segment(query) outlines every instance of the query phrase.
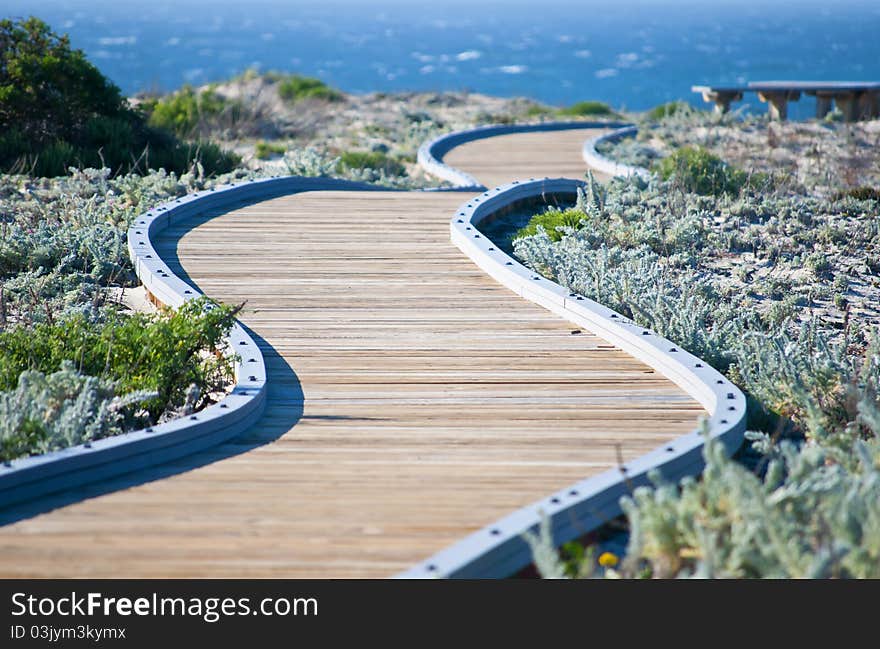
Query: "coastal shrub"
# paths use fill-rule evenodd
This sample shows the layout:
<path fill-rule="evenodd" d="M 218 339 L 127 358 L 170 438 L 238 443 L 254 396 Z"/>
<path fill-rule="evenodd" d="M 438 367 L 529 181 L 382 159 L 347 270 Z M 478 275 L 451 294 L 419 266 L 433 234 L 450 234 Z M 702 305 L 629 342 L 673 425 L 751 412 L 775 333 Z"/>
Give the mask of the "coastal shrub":
<path fill-rule="evenodd" d="M 819 445 L 800 447 L 789 441 L 770 446 L 764 436 L 755 436 L 768 451 L 766 472 L 760 477 L 726 456 L 718 441 L 706 440 L 703 453 L 706 465 L 700 480 L 684 479 L 679 486 L 654 475 L 654 488 L 640 488 L 621 502 L 630 522 L 631 535 L 625 564 L 629 573 L 656 577 L 751 578 L 880 578 L 880 444 L 877 439 L 852 441 L 849 463 L 838 462 Z"/>
<path fill-rule="evenodd" d="M 873 439 L 851 441 L 847 462 L 840 462 L 820 445 L 800 446 L 786 440 L 774 445 L 765 434 L 747 434 L 762 457 L 765 470 L 759 474 L 728 457 L 719 441 L 706 438 L 703 449 L 705 467 L 699 480 L 687 477 L 677 484 L 664 480 L 658 472 L 651 473 L 651 487 L 639 487 L 620 501 L 630 526 L 624 562 L 618 567 L 617 556 L 603 562 L 593 548 L 569 541 L 561 552 L 555 549 L 547 517 L 543 517 L 538 534 L 526 534 L 538 573 L 545 578 L 594 578 L 598 577 L 655 578 L 850 578 L 873 579 L 880 577 L 880 447 L 875 426 Z"/>
<path fill-rule="evenodd" d="M 197 167 L 201 175 L 214 176 L 229 173 L 236 169 L 240 163 L 241 159 L 236 153 L 225 149 L 215 142 L 207 140 L 178 141 L 169 146 L 155 150 L 148 149 L 144 152 L 143 165 L 150 169 L 165 169 L 185 174 Z"/>
<path fill-rule="evenodd" d="M 152 167 L 162 166 L 180 173 L 200 162 L 209 173 L 222 173 L 230 170 L 237 160 L 232 156 L 207 155 L 205 146 L 191 147 L 148 125 L 143 113 L 130 107 L 118 88 L 87 60 L 81 50 L 71 49 L 68 37 L 54 34 L 46 23 L 32 17 L 21 21 L 0 20 L 0 124 L 8 125 L 0 134 L 0 170 L 39 176 L 59 176 L 67 173 L 70 168 L 108 167 L 115 173 L 134 171 L 145 173 Z"/>
<path fill-rule="evenodd" d="M 15 137 L 6 140 L 6 146 L 13 139 L 20 139 L 22 143 L 49 143 L 74 137 L 85 128 L 86 123 L 95 116 L 126 119 L 132 116 L 119 90 L 88 61 L 82 51 L 71 49 L 68 37 L 52 33 L 45 23 L 35 17 L 19 21 L 0 19 L 0 123 L 15 128 Z"/>
<path fill-rule="evenodd" d="M 240 103 L 227 100 L 212 89 L 199 91 L 188 85 L 184 85 L 181 89 L 165 97 L 143 101 L 142 106 L 149 116 L 148 121 L 151 126 L 167 130 L 182 138 L 189 138 L 199 134 L 205 134 L 212 128 L 216 128 L 220 117 L 225 117 L 227 121 L 233 125 L 241 117 L 242 107 Z"/>
<path fill-rule="evenodd" d="M 318 79 L 300 75 L 289 75 L 281 78 L 278 83 L 278 92 L 282 99 L 291 103 L 295 103 L 305 99 L 316 99 L 331 102 L 340 101 L 343 97 L 341 93 Z"/>
<path fill-rule="evenodd" d="M 210 393 L 221 388 L 231 377 L 232 366 L 229 358 L 214 355 L 234 322 L 235 308 L 216 304 L 203 297 L 186 303 L 177 311 L 159 314 L 109 315 L 103 322 L 95 323 L 83 315 L 75 315 L 53 324 L 41 323 L 29 328 L 13 327 L 0 333 L 0 390 L 8 391 L 15 388 L 23 372 L 35 371 L 47 374 L 59 371 L 66 360 L 72 362 L 77 371 L 112 383 L 118 396 L 137 391 L 150 391 L 156 393 L 143 405 L 153 420 L 185 403 L 190 386 L 197 385 L 201 395 L 196 406 L 202 405 L 210 399 Z"/>
<path fill-rule="evenodd" d="M 588 181 L 585 189 L 578 188 L 576 205 L 571 208 L 550 207 L 544 211 L 534 215 L 525 226 L 519 229 L 512 238 L 513 241 L 526 238 L 542 232 L 554 242 L 560 241 L 563 235 L 591 224 L 598 223 L 604 215 L 603 209 L 606 195 L 605 191 L 589 171 L 587 177 Z"/>
<path fill-rule="evenodd" d="M 27 370 L 19 375 L 17 384 L 12 390 L 0 391 L 0 461 L 7 461 L 26 456 L 48 452 L 114 435 L 137 426 L 142 422 L 141 405 L 156 395 L 152 392 L 138 391 L 119 397 L 112 381 L 79 373 L 71 361 L 63 361 L 59 370 L 48 374 L 33 370 Z"/>
<path fill-rule="evenodd" d="M 340 155 L 339 164 L 339 171 L 358 170 L 367 169 L 376 171 L 380 171 L 389 176 L 399 176 L 405 174 L 406 168 L 401 162 L 385 153 L 378 151 L 345 151 Z"/>
<path fill-rule="evenodd" d="M 562 116 L 582 117 L 591 116 L 613 116 L 615 114 L 608 104 L 598 101 L 581 101 L 558 110 L 558 114 Z"/>
<path fill-rule="evenodd" d="M 640 167 L 650 168 L 656 161 L 664 156 L 660 151 L 636 138 L 627 137 L 614 140 L 605 140 L 599 143 L 596 147 L 597 152 L 603 156 L 611 159 L 622 164 Z"/>
<path fill-rule="evenodd" d="M 747 175 L 743 172 L 733 168 L 717 156 L 700 147 L 682 147 L 660 161 L 655 165 L 655 169 L 662 179 L 667 180 L 672 179 L 687 191 L 703 195 L 738 194 L 747 181 Z"/>
<path fill-rule="evenodd" d="M 550 208 L 548 210 L 533 217 L 526 226 L 517 231 L 514 238 L 522 238 L 537 234 L 540 227 L 552 241 L 559 241 L 566 231 L 580 229 L 585 224 L 586 216 L 581 210 L 573 208 L 568 209 Z"/>
<path fill-rule="evenodd" d="M 287 151 L 284 156 L 284 163 L 290 175 L 312 177 L 325 177 L 334 175 L 340 167 L 340 157 L 329 157 L 314 147 L 303 147 Z"/>
<path fill-rule="evenodd" d="M 116 300 L 115 290 L 136 283 L 127 248 L 126 231 L 130 222 L 137 214 L 167 200 L 220 183 L 240 180 L 252 174 L 243 170 L 222 177 L 208 178 L 198 164 L 189 173 L 178 175 L 160 170 L 144 175 L 112 175 L 109 169 L 75 170 L 62 177 L 37 179 L 24 176 L 0 175 L 0 330 L 14 324 L 25 326 L 38 322 L 54 322 L 74 312 L 88 314 L 91 319 L 101 319 L 105 305 Z"/>
<path fill-rule="evenodd" d="M 536 103 L 530 103 L 525 112 L 525 117 L 542 117 L 554 115 L 554 111 L 549 107 Z"/>
<path fill-rule="evenodd" d="M 867 186 L 860 186 L 855 188 L 843 190 L 834 193 L 833 200 L 844 200 L 848 198 L 863 201 L 875 201 L 880 202 L 880 189 Z"/>
<path fill-rule="evenodd" d="M 263 141 L 258 141 L 255 146 L 255 157 L 261 160 L 266 160 L 270 158 L 274 155 L 282 155 L 287 151 L 287 147 L 281 144 Z"/>
<path fill-rule="evenodd" d="M 851 293 L 861 317 L 838 325 L 834 297 L 857 281 L 861 287 L 872 283 L 878 270 L 867 264 L 854 273 L 852 263 L 880 242 L 875 212 L 866 201 L 809 197 L 754 190 L 735 196 L 725 193 L 703 196 L 654 177 L 647 185 L 636 179 L 614 179 L 602 189 L 582 191 L 575 206 L 539 212 L 513 243 L 514 253 L 534 270 L 647 326 L 721 370 L 745 391 L 749 401 L 749 435 L 767 456 L 750 467 L 725 458 L 713 443 L 705 446 L 707 469 L 702 479 L 641 489 L 625 505 L 631 531 L 626 563 L 612 573 L 625 576 L 713 576 L 734 577 L 875 576 L 879 550 L 877 541 L 880 444 L 880 339 L 868 322 L 878 311 L 869 300 Z M 573 566 L 536 548 L 536 563 L 550 574 L 572 576 L 602 575 L 596 562 Z M 550 215 L 567 213 L 568 224 L 554 230 L 538 226 Z M 802 266 L 812 269 L 809 281 L 802 278 Z M 768 260 L 774 271 L 765 276 Z"/>

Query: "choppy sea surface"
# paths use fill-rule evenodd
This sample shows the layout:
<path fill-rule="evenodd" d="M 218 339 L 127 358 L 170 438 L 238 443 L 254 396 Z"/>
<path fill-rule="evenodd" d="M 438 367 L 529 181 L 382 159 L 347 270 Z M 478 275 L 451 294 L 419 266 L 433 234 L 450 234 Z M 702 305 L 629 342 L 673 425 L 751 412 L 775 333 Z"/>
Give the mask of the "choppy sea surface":
<path fill-rule="evenodd" d="M 691 84 L 790 79 L 817 80 L 880 80 L 880 1 L 688 0 L 655 1 L 619 0 L 435 0 L 431 2 L 332 0 L 322 1 L 232 0 L 3 0 L 0 15 L 8 17 L 38 16 L 63 33 L 128 94 L 147 89 L 171 90 L 185 83 L 197 84 L 226 78 L 248 68 L 275 69 L 314 75 L 349 92 L 413 90 L 467 90 L 505 96 L 526 95 L 557 105 L 598 98 L 619 107 L 642 109 L 680 97 L 700 105 L 701 99 L 690 91 Z M 790 109 L 794 117 L 810 115 L 812 107 L 804 100 Z M 757 106 L 754 94 L 746 99 Z"/>

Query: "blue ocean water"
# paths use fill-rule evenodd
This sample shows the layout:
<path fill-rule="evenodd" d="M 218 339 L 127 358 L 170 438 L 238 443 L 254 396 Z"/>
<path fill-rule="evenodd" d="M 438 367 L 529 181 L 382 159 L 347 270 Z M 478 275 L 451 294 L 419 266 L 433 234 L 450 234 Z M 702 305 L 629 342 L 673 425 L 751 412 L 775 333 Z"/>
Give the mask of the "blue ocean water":
<path fill-rule="evenodd" d="M 861 0 L 803 0 L 795 3 L 776 0 L 674 0 L 670 1 L 606 0 L 435 0 L 425 3 L 396 0 L 308 0 L 301 2 L 278 0 L 3 0 L 2 16 L 37 15 L 62 32 L 127 93 L 150 88 L 169 90 L 186 83 L 200 83 L 226 78 L 250 67 L 294 71 L 317 76 L 350 92 L 463 89 L 505 96 L 525 95 L 558 105 L 585 99 L 600 99 L 622 108 L 641 109 L 682 97 L 701 105 L 701 99 L 689 91 L 692 84 L 788 79 L 819 80 L 880 80 L 880 2 Z M 790 109 L 794 117 L 810 115 L 812 107 L 804 100 Z"/>

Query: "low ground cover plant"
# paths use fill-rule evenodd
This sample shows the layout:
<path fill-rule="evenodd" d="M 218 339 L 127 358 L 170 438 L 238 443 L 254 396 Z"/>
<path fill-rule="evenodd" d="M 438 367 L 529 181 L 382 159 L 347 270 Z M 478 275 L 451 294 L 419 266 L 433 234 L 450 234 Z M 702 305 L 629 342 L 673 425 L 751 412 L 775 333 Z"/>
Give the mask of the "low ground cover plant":
<path fill-rule="evenodd" d="M 683 101 L 658 106 L 644 113 L 629 116 L 640 127 L 636 136 L 601 143 L 598 148 L 600 153 L 621 163 L 649 167 L 656 161 L 686 147 L 700 148 L 722 159 L 733 167 L 746 170 L 750 176 L 765 174 L 777 182 L 783 181 L 797 191 L 827 196 L 842 192 L 877 189 L 880 185 L 880 132 L 877 120 L 847 123 L 839 120 L 839 113 L 832 112 L 823 120 L 771 122 L 762 107 L 749 113 L 749 104 L 724 114 L 699 109 Z"/>
<path fill-rule="evenodd" d="M 631 531 L 626 561 L 611 570 L 588 553 L 575 571 L 546 547 L 535 554 L 546 574 L 744 577 L 877 576 L 880 467 L 880 399 L 880 347 L 876 333 L 878 269 L 865 261 L 880 247 L 877 204 L 869 191 L 825 197 L 770 183 L 752 185 L 744 173 L 696 150 L 673 155 L 667 177 L 616 179 L 602 187 L 590 177 L 575 206 L 551 207 L 535 215 L 513 240 L 514 253 L 533 269 L 632 318 L 708 361 L 743 388 L 749 399 L 749 436 L 764 457 L 753 470 L 724 457 L 713 442 L 705 446 L 707 468 L 702 480 L 669 485 L 655 475 L 656 487 L 639 489 L 624 503 Z"/>
<path fill-rule="evenodd" d="M 561 116 L 580 117 L 592 116 L 601 117 L 610 117 L 616 114 L 607 103 L 597 101 L 581 101 L 558 110 L 557 114 Z"/>
<path fill-rule="evenodd" d="M 278 84 L 279 95 L 288 102 L 295 103 L 307 99 L 314 99 L 335 102 L 342 100 L 343 96 L 339 91 L 329 86 L 320 80 L 315 78 L 299 75 L 279 75 Z"/>
<path fill-rule="evenodd" d="M 398 160 L 381 151 L 345 151 L 339 156 L 338 170 L 341 172 L 350 171 L 371 170 L 384 173 L 388 176 L 398 176 L 403 175 L 406 171 L 405 166 Z"/>
<path fill-rule="evenodd" d="M 136 282 L 126 246 L 126 231 L 131 220 L 142 211 L 167 200 L 217 183 L 248 178 L 245 170 L 211 180 L 197 170 L 182 176 L 162 171 L 113 177 L 109 169 L 87 169 L 56 178 L 0 175 L 0 376 L 0 452 L 3 460 L 56 449 L 141 427 L 201 408 L 218 397 L 221 384 L 230 380 L 228 361 L 213 355 L 233 315 L 227 306 L 203 317 L 186 309 L 179 313 L 154 316 L 124 312 L 117 293 Z"/>
<path fill-rule="evenodd" d="M 700 147 L 683 147 L 656 162 L 654 169 L 663 181 L 672 179 L 686 191 L 702 195 L 714 195 L 725 194 L 738 195 L 747 180 L 747 174 L 726 164 L 721 158 Z"/>
<path fill-rule="evenodd" d="M 14 327 L 0 333 L 0 444 L 3 461 L 110 435 L 139 426 L 147 425 L 206 406 L 232 380 L 232 355 L 219 353 L 238 310 L 200 297 L 183 305 L 180 309 L 156 314 L 124 314 L 117 311 L 106 315 L 102 322 L 96 324 L 80 313 L 53 324 L 42 323 L 30 328 Z"/>

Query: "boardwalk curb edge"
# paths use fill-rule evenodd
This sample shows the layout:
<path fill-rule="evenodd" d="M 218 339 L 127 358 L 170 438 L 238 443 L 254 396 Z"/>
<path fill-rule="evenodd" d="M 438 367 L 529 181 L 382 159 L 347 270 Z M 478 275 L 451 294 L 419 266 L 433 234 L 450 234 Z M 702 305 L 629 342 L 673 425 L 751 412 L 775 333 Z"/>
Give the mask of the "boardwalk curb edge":
<path fill-rule="evenodd" d="M 267 378 L 264 358 L 257 344 L 241 324 L 236 322 L 226 339 L 227 353 L 239 354 L 234 366 L 235 384 L 231 392 L 220 402 L 191 415 L 150 427 L 40 455 L 15 460 L 0 464 L 0 508 L 28 502 L 58 492 L 78 487 L 181 458 L 225 442 L 248 429 L 260 418 L 265 407 Z M 304 191 L 344 189 L 351 190 L 381 190 L 385 188 L 354 182 L 325 178 L 279 177 L 261 179 L 221 186 L 193 193 L 157 206 L 135 218 L 128 232 L 128 249 L 138 278 L 157 302 L 174 309 L 202 295 L 201 291 L 174 274 L 154 248 L 155 237 L 172 224 L 207 211 Z"/>
<path fill-rule="evenodd" d="M 490 276 L 525 299 L 532 301 L 610 342 L 673 381 L 705 408 L 709 415 L 705 422 L 708 437 L 719 440 L 728 454 L 734 453 L 743 441 L 746 422 L 746 395 L 705 361 L 677 347 L 674 343 L 639 325 L 620 314 L 539 275 L 497 248 L 479 229 L 479 225 L 504 210 L 549 196 L 574 198 L 583 180 L 530 178 L 488 190 L 463 204 L 450 222 L 451 241 Z M 397 576 L 403 578 L 503 578 L 531 563 L 531 552 L 522 533 L 536 530 L 545 515 L 549 520 L 556 545 L 585 535 L 621 513 L 620 498 L 637 486 L 649 484 L 649 474 L 657 471 L 668 481 L 698 474 L 703 468 L 702 454 L 705 438 L 699 428 L 614 469 L 571 485 L 499 519 Z M 625 127 L 602 137 L 622 137 L 634 134 L 634 127 Z M 588 148 L 596 157 L 595 145 L 601 138 L 593 138 L 583 146 L 586 161 Z M 629 166 L 624 173 L 646 175 L 647 170 Z M 463 134 L 450 140 L 467 141 Z"/>

